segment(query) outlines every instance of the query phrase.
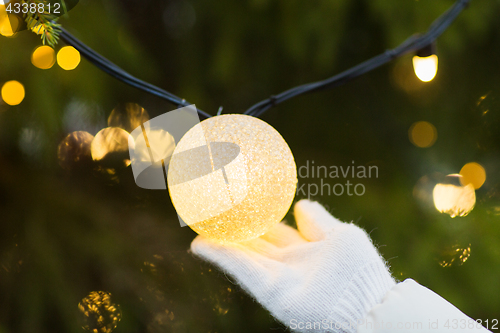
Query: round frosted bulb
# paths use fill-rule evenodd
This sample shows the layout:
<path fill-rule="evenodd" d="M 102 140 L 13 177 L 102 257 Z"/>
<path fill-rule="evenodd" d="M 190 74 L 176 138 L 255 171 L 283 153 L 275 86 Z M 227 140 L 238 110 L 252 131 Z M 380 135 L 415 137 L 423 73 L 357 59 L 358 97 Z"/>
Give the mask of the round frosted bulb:
<path fill-rule="evenodd" d="M 174 207 L 183 221 L 199 234 L 223 242 L 238 242 L 255 238 L 263 234 L 282 220 L 292 203 L 295 194 L 297 181 L 296 165 L 290 149 L 285 141 L 275 129 L 260 119 L 244 115 L 223 115 L 207 119 L 190 129 L 179 142 L 172 156 L 168 172 L 168 188 Z"/>

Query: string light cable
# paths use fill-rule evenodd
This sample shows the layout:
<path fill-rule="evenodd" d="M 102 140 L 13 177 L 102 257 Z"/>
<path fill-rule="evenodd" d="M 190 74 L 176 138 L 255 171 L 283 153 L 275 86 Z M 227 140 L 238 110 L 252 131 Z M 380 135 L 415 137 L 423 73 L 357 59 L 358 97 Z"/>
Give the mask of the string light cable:
<path fill-rule="evenodd" d="M 452 6 L 432 23 L 425 34 L 415 34 L 411 36 L 398 46 L 361 63 L 332 77 L 320 81 L 304 84 L 287 90 L 257 103 L 246 110 L 244 114 L 258 117 L 268 110 L 294 97 L 308 93 L 329 89 L 342 85 L 395 59 L 410 53 L 414 53 L 434 43 L 437 39 L 469 4 L 471 0 L 457 0 Z M 101 55 L 79 40 L 65 29 L 61 27 L 60 37 L 65 43 L 74 47 L 90 62 L 98 68 L 115 78 L 131 86 L 166 100 L 178 106 L 187 106 L 192 104 L 169 92 L 135 77 Z M 211 115 L 197 108 L 198 113 L 203 119 L 210 118 Z"/>
<path fill-rule="evenodd" d="M 353 67 L 341 73 L 327 79 L 295 87 L 255 104 L 245 111 L 244 114 L 250 115 L 258 117 L 270 108 L 275 106 L 291 98 L 304 94 L 331 88 L 342 85 L 355 78 L 361 75 L 371 71 L 393 60 L 409 53 L 417 52 L 423 48 L 433 43 L 451 24 L 464 8 L 468 6 L 470 0 L 459 0 L 443 14 L 433 22 L 426 33 L 422 35 L 416 34 L 411 36 L 398 46 L 392 50 L 388 50 L 383 53 Z"/>
<path fill-rule="evenodd" d="M 193 104 L 175 95 L 152 84 L 148 83 L 133 76 L 95 51 L 79 40 L 65 29 L 61 27 L 60 38 L 67 44 L 72 46 L 77 50 L 90 62 L 98 68 L 115 78 L 136 88 L 166 100 L 178 106 L 187 106 Z M 199 109 L 197 109 L 199 115 L 204 118 L 210 118 L 211 115 Z"/>

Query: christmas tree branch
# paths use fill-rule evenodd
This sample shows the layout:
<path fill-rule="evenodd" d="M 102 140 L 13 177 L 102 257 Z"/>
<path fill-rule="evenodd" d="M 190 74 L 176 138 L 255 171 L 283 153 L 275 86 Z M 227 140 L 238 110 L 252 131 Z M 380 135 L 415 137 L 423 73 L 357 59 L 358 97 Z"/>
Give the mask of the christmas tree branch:
<path fill-rule="evenodd" d="M 119 80 L 132 86 L 168 101 L 178 106 L 187 106 L 192 104 L 171 93 L 135 77 L 128 73 L 86 45 L 63 28 L 61 26 L 61 32 L 60 37 L 65 43 L 74 47 L 90 62 L 103 71 Z M 197 108 L 198 113 L 203 119 L 211 117 L 211 115 Z"/>
<path fill-rule="evenodd" d="M 46 0 L 21 0 L 21 5 L 31 6 L 35 5 L 35 10 L 28 10 L 24 15 L 25 20 L 27 25 L 27 29 L 41 35 L 41 38 L 44 45 L 47 44 L 53 47 L 57 44 L 61 30 L 61 26 L 56 22 L 58 17 L 49 11 L 54 7 L 49 6 L 49 2 Z M 67 13 L 66 5 L 64 0 L 59 0 L 63 9 L 63 13 Z M 43 7 L 43 11 L 39 9 Z"/>

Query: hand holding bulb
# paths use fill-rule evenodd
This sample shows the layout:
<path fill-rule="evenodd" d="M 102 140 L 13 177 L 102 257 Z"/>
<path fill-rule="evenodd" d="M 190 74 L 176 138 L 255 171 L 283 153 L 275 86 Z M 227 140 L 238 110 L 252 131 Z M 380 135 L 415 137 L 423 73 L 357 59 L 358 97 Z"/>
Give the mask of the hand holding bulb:
<path fill-rule="evenodd" d="M 471 324 L 464 329 L 457 327 L 453 332 L 489 332 L 438 295 L 410 279 L 397 283 L 390 273 L 387 265 L 364 230 L 351 223 L 343 223 L 329 214 L 319 203 L 301 199 L 293 208 L 298 230 L 281 222 L 260 238 L 238 243 L 221 243 L 200 235 L 190 245 L 193 254 L 213 264 L 236 279 L 237 283 L 267 309 L 272 315 L 294 331 L 305 332 L 352 332 L 365 333 L 400 332 L 440 332 L 445 330 L 444 324 L 453 320 L 464 321 Z M 407 327 L 407 323 L 417 323 L 417 326 Z"/>
<path fill-rule="evenodd" d="M 278 319 L 287 325 L 291 325 L 295 322 L 309 322 L 325 320 L 341 323 L 361 320 L 373 305 L 380 303 L 386 292 L 396 284 L 382 259 L 364 231 L 353 224 L 343 223 L 333 217 L 319 203 L 303 200 L 295 204 L 294 211 L 298 230 L 281 223 L 259 238 L 244 242 L 223 245 L 199 235 L 192 243 L 191 249 L 194 254 L 214 264 L 234 277 L 245 290 L 254 297 Z"/>
<path fill-rule="evenodd" d="M 351 223 L 344 223 L 331 216 L 320 204 L 306 200 L 299 201 L 293 208 L 298 230 L 279 222 L 285 214 L 292 200 L 297 180 L 295 163 L 289 148 L 277 131 L 267 124 L 253 117 L 238 115 L 224 115 L 205 120 L 187 132 L 174 150 L 168 175 L 169 191 L 176 210 L 191 228 L 200 234 L 191 244 L 192 253 L 212 263 L 235 278 L 239 284 L 275 317 L 294 331 L 311 332 L 385 333 L 390 332 L 434 332 L 447 328 L 442 325 L 453 320 L 469 322 L 465 330 L 457 326 L 454 332 L 488 332 L 441 297 L 410 279 L 397 284 L 383 259 L 364 230 Z"/>

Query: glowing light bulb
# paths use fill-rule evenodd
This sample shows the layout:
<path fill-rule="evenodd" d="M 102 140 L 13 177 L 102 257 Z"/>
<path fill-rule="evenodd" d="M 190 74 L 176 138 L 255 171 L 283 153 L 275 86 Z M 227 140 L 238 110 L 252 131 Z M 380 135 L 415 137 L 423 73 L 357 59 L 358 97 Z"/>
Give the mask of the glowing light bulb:
<path fill-rule="evenodd" d="M 421 81 L 426 82 L 433 80 L 437 73 L 438 65 L 438 58 L 436 54 L 432 54 L 426 57 L 421 57 L 417 55 L 413 57 L 413 64 L 414 70 L 416 75 Z"/>
<path fill-rule="evenodd" d="M 476 199 L 474 187 L 471 183 L 465 186 L 461 186 L 459 183 L 462 176 L 458 174 L 447 175 L 445 182 L 436 184 L 433 190 L 433 198 L 436 209 L 442 213 L 445 213 L 449 215 L 453 218 L 459 216 L 465 216 L 469 214 L 475 206 Z"/>
<path fill-rule="evenodd" d="M 180 140 L 173 153 L 168 172 L 168 186 L 170 195 L 177 212 L 184 222 L 201 235 L 223 242 L 235 242 L 249 240 L 262 235 L 285 216 L 293 200 L 296 191 L 297 175 L 295 162 L 289 147 L 279 133 L 272 127 L 260 119 L 244 115 L 223 115 L 207 119 L 190 129 Z"/>

